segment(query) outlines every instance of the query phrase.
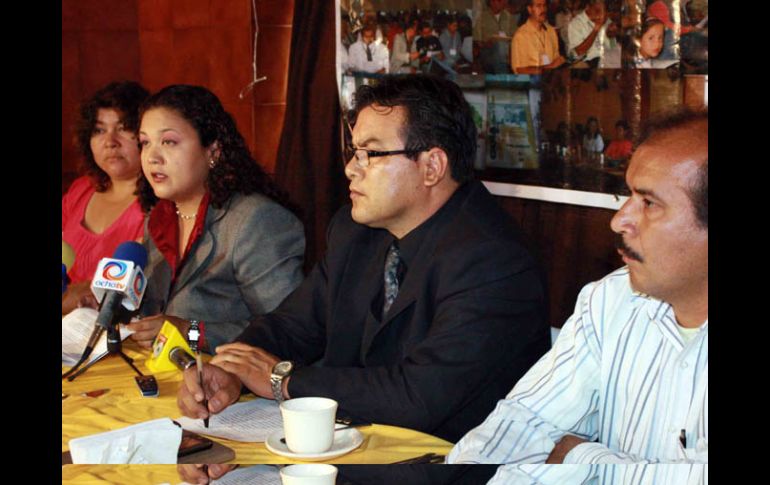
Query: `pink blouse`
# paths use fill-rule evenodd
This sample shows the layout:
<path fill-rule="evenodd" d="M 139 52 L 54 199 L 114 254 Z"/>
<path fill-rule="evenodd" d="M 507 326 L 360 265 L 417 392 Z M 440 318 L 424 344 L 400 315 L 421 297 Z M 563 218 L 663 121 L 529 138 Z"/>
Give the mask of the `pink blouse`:
<path fill-rule="evenodd" d="M 91 280 L 101 258 L 110 257 L 120 243 L 127 241 L 141 241 L 143 233 L 143 223 L 144 215 L 137 200 L 128 207 L 111 225 L 100 234 L 93 233 L 83 225 L 86 208 L 95 190 L 89 178 L 84 176 L 76 179 L 62 199 L 62 240 L 68 242 L 75 252 L 75 261 L 72 268 L 67 270 L 72 283 Z"/>

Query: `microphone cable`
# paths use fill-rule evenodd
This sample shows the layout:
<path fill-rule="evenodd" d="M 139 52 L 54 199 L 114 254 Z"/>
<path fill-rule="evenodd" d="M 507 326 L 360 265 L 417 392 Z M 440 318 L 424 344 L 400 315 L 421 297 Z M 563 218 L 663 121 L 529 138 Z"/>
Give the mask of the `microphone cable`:
<path fill-rule="evenodd" d="M 91 335 L 83 353 L 78 361 L 66 372 L 62 375 L 62 379 L 69 377 L 72 374 L 88 359 L 96 345 L 96 344 L 101 337 L 105 329 L 100 325 L 96 325 Z"/>
<path fill-rule="evenodd" d="M 89 357 L 104 332 L 105 328 L 97 323 L 87 343 L 83 353 L 78 361 L 66 372 L 62 375 L 62 379 L 65 379 L 75 372 Z M 99 304 L 99 311 L 100 311 L 106 299 L 105 296 Z"/>

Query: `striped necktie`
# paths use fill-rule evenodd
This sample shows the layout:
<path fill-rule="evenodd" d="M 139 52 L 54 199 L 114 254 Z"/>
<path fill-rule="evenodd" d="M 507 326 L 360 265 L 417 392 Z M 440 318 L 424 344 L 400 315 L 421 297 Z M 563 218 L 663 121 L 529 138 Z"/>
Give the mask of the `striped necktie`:
<path fill-rule="evenodd" d="M 384 295 L 383 316 L 387 313 L 393 302 L 396 298 L 399 289 L 398 272 L 400 261 L 400 253 L 395 241 L 389 247 L 385 263 L 384 272 Z"/>

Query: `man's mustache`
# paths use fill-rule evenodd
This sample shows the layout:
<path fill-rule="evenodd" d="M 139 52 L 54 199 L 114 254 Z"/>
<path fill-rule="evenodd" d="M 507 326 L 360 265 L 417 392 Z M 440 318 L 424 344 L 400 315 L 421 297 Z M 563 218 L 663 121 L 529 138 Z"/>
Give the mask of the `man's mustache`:
<path fill-rule="evenodd" d="M 642 256 L 626 245 L 626 244 L 621 235 L 617 235 L 615 243 L 615 247 L 623 253 L 627 258 L 639 261 L 640 262 L 644 262 Z"/>

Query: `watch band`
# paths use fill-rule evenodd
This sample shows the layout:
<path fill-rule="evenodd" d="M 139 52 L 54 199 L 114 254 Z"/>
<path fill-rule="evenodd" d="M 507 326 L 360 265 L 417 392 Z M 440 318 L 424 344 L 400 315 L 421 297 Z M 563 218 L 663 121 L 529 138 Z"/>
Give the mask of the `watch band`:
<path fill-rule="evenodd" d="M 279 403 L 283 402 L 285 399 L 283 392 L 282 385 L 284 378 L 290 375 L 293 369 L 293 363 L 290 361 L 280 361 L 274 365 L 270 375 L 271 387 L 274 399 Z"/>
<path fill-rule="evenodd" d="M 279 403 L 283 402 L 285 399 L 283 394 L 282 389 L 283 376 L 275 375 L 277 374 L 271 374 L 271 386 L 273 394 L 275 401 Z"/>
<path fill-rule="evenodd" d="M 193 352 L 199 352 L 199 344 L 201 339 L 202 333 L 199 327 L 199 321 L 191 318 L 190 322 L 190 326 L 188 330 L 188 340 L 190 347 Z"/>

